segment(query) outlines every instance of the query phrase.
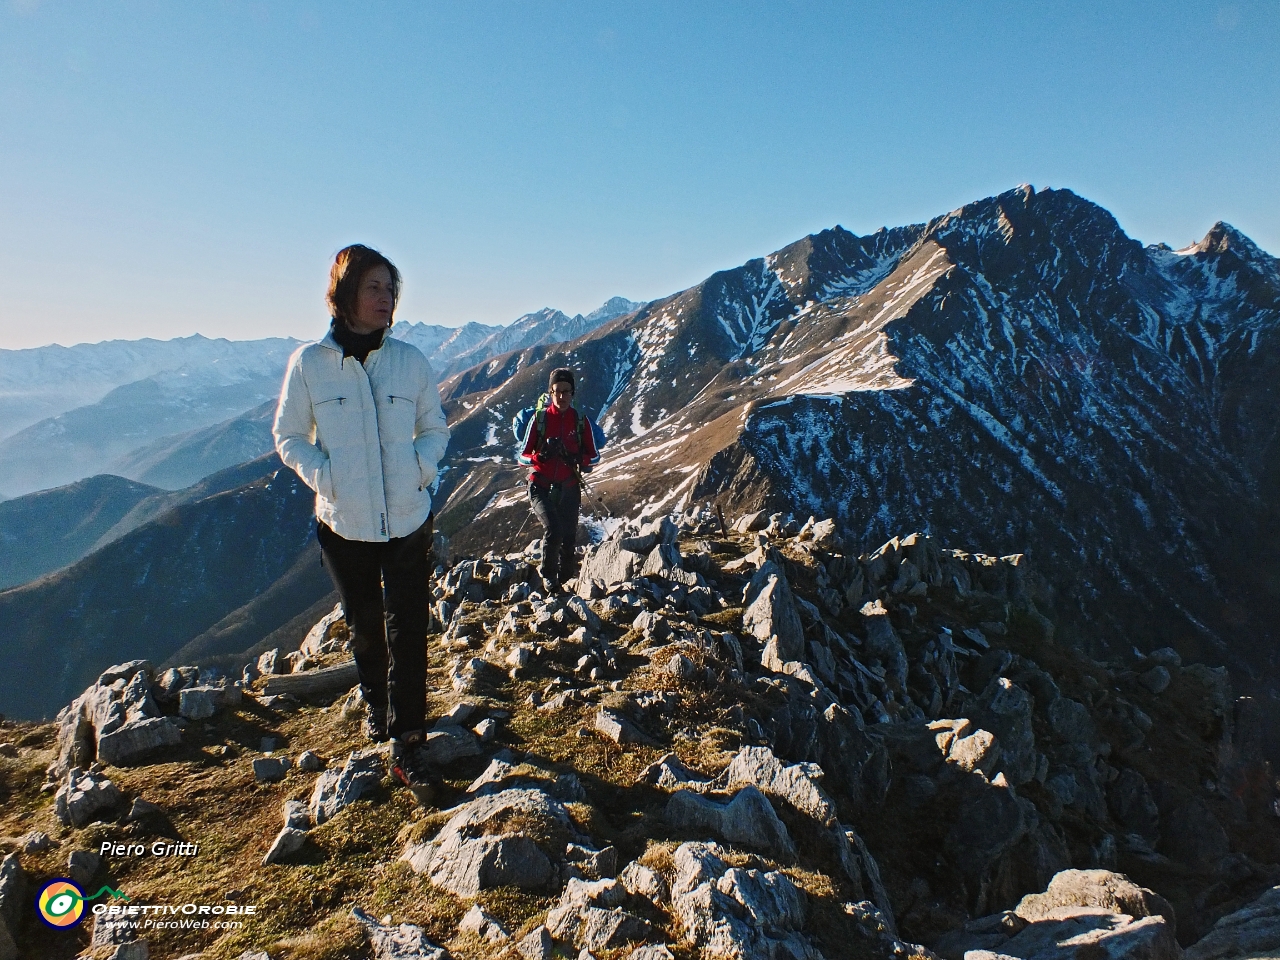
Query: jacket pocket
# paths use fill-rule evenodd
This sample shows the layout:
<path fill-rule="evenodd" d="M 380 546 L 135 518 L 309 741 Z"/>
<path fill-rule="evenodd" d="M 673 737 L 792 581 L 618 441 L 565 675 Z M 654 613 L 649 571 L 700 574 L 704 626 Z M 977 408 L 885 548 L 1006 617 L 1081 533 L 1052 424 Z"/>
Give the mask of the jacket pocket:
<path fill-rule="evenodd" d="M 332 458 L 326 458 L 320 469 L 317 479 L 317 493 L 325 500 L 331 503 L 335 501 L 332 472 Z"/>

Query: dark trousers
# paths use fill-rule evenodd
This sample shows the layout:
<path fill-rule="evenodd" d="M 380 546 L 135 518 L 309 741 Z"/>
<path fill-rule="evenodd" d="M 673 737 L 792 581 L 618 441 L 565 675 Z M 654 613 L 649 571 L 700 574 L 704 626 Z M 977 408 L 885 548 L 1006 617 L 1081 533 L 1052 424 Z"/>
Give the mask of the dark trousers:
<path fill-rule="evenodd" d="M 381 543 L 344 539 L 323 523 L 317 525 L 324 563 L 339 594 L 344 616 L 352 634 L 352 647 L 363 695 L 372 708 L 388 711 L 388 730 L 393 739 L 424 730 L 426 717 L 426 640 L 429 627 L 430 584 L 433 519 L 429 519 L 417 532 Z"/>
<path fill-rule="evenodd" d="M 577 562 L 575 550 L 581 492 L 577 484 L 552 484 L 546 488 L 530 481 L 529 489 L 532 512 L 543 528 L 541 573 L 545 579 L 560 582 L 577 576 Z"/>

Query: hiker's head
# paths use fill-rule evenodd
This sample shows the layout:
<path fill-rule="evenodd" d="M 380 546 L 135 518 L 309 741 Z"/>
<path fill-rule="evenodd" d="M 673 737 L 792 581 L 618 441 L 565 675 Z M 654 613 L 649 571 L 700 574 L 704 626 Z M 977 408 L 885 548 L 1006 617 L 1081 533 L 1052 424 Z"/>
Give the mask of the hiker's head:
<path fill-rule="evenodd" d="M 556 368 L 549 377 L 548 392 L 554 407 L 558 410 L 563 410 L 571 406 L 575 389 L 575 378 L 573 372 L 568 368 Z"/>
<path fill-rule="evenodd" d="M 326 299 L 333 316 L 357 333 L 370 333 L 390 326 L 400 291 L 401 281 L 400 273 L 391 261 L 377 251 L 360 244 L 355 244 L 340 250 L 336 256 L 330 272 L 330 281 Z"/>

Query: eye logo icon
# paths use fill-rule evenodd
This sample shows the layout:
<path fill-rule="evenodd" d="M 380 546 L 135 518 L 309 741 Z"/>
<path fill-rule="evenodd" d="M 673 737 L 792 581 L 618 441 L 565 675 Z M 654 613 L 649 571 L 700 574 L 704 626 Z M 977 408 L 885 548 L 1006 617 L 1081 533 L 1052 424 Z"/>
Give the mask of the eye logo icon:
<path fill-rule="evenodd" d="M 80 888 L 67 878 L 59 878 L 50 881 L 41 888 L 36 900 L 36 906 L 41 919 L 52 928 L 65 929 L 72 927 L 80 921 L 84 914 L 86 901 L 95 899 L 105 893 L 126 900 L 130 899 L 122 893 L 105 886 L 92 896 L 86 898 Z"/>

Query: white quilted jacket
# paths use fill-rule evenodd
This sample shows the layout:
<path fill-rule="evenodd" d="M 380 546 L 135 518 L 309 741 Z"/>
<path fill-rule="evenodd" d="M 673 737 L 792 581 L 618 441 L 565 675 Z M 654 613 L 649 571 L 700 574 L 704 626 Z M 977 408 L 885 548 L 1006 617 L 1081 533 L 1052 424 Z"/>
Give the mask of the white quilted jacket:
<path fill-rule="evenodd" d="M 275 446 L 281 458 L 316 494 L 316 517 L 346 539 L 377 542 L 409 535 L 425 522 L 433 506 L 428 486 L 435 480 L 450 434 L 440 403 L 437 379 L 424 355 L 415 346 L 387 336 L 380 348 L 371 352 L 363 365 L 354 357 L 343 358 L 342 349 L 331 336 L 299 348 L 290 359 L 273 427 Z"/>

